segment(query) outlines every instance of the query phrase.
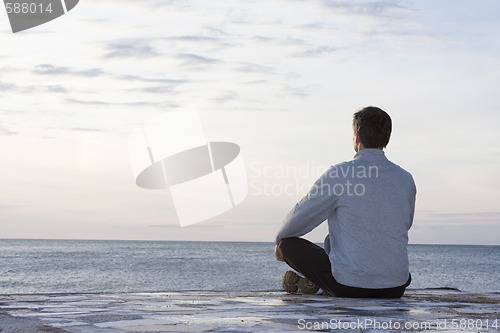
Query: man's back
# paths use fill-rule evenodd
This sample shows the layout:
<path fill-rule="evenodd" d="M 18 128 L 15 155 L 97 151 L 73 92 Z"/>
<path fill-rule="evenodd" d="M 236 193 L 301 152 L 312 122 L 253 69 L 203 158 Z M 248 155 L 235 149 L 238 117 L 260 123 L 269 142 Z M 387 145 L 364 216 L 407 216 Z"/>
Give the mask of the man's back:
<path fill-rule="evenodd" d="M 283 276 L 282 288 L 290 293 L 300 289 L 304 292 L 315 291 L 311 286 L 321 287 L 328 294 L 344 297 L 360 297 L 393 298 L 401 297 L 411 281 L 407 251 L 408 231 L 412 224 L 415 207 L 416 188 L 412 176 L 407 172 L 387 159 L 383 150 L 389 142 L 392 129 L 392 121 L 389 115 L 380 108 L 369 106 L 353 114 L 353 148 L 357 153 L 354 160 L 335 165 L 319 178 L 306 196 L 299 201 L 289 213 L 276 237 L 275 255 L 277 260 L 284 261 L 292 268 L 305 275 L 303 279 L 296 273 L 289 271 Z M 324 249 L 300 237 L 314 229 L 328 219 L 329 233 L 326 239 Z"/>
<path fill-rule="evenodd" d="M 416 189 L 410 174 L 387 159 L 383 151 L 378 149 L 362 149 L 355 157 L 353 161 L 339 164 L 333 167 L 336 171 L 327 172 L 325 182 L 351 187 L 351 192 L 346 191 L 333 193 L 336 197 L 332 202 L 334 208 L 328 218 L 329 236 L 325 241 L 325 249 L 332 263 L 332 273 L 338 282 L 349 286 L 367 288 L 387 288 L 403 284 L 407 281 L 409 272 L 407 252 L 408 230 L 411 226 L 413 218 Z"/>

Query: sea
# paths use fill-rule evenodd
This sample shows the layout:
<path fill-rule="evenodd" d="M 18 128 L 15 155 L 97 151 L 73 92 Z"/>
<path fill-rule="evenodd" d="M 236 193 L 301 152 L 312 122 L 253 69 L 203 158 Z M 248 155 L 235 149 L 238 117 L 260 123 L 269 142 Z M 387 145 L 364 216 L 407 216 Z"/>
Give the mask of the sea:
<path fill-rule="evenodd" d="M 285 264 L 274 259 L 274 245 L 269 243 L 154 241 L 53 240 L 18 240 L 0 239 L 0 294 L 49 293 L 104 293 L 129 292 L 219 291 L 276 291 L 280 289 L 281 276 L 288 268 Z M 410 265 L 413 279 L 410 289 L 442 288 L 454 288 L 469 292 L 500 292 L 500 246 L 424 245 L 409 245 Z"/>

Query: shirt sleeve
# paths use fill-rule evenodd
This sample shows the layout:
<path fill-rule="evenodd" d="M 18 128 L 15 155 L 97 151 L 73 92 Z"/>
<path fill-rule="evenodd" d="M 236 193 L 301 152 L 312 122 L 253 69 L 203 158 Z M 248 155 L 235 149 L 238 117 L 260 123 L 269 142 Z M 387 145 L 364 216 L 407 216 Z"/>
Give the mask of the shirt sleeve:
<path fill-rule="evenodd" d="M 416 193 L 417 191 L 415 183 L 412 176 L 411 179 L 411 187 L 409 196 L 410 208 L 410 223 L 408 227 L 408 229 L 410 229 L 413 223 L 414 216 L 416 203 Z"/>
<path fill-rule="evenodd" d="M 328 170 L 315 183 L 310 190 L 307 195 L 300 200 L 287 215 L 280 230 L 276 236 L 275 243 L 278 244 L 282 239 L 290 237 L 298 237 L 306 234 L 315 228 L 327 219 L 334 209 L 337 201 L 337 197 L 334 193 L 334 185 L 332 178 L 328 177 Z"/>

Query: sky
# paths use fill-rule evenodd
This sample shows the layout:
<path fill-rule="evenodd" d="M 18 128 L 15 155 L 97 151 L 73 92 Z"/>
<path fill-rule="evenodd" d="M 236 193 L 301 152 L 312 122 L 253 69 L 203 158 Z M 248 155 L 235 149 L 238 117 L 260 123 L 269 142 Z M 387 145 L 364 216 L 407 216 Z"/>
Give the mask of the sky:
<path fill-rule="evenodd" d="M 272 242 L 286 214 L 328 166 L 352 159 L 352 114 L 368 104 L 385 109 L 393 119 L 393 132 L 385 156 L 412 173 L 417 185 L 417 206 L 409 243 L 426 244 L 500 244 L 500 146 L 497 139 L 500 128 L 500 100 L 497 93 L 500 76 L 500 1 L 406 1 L 258 0 L 252 1 L 82 0 L 71 12 L 48 23 L 13 35 L 5 10 L 0 13 L 0 238 L 187 240 Z M 137 187 L 131 169 L 127 136 L 145 121 L 183 107 L 197 108 L 207 140 L 234 142 L 240 146 L 248 177 L 249 193 L 245 200 L 233 209 L 201 223 L 180 228 L 169 190 L 150 190 Z M 325 223 L 306 237 L 319 242 L 326 236 Z"/>

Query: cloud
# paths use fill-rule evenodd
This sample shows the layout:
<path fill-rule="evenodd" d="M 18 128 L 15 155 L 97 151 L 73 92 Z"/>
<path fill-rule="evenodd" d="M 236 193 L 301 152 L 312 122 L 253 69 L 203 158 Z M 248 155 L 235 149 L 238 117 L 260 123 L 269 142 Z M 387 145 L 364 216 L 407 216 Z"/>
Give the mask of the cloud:
<path fill-rule="evenodd" d="M 67 89 L 65 87 L 58 85 L 49 85 L 51 86 L 46 86 L 30 87 L 34 90 L 40 90 L 45 91 L 51 93 L 67 93 Z"/>
<path fill-rule="evenodd" d="M 104 132 L 104 129 L 92 128 L 74 127 L 72 128 L 64 128 L 67 130 L 81 132 Z"/>
<path fill-rule="evenodd" d="M 402 4 L 402 2 L 387 1 L 365 2 L 322 0 L 320 2 L 324 7 L 341 12 L 342 13 L 350 15 L 355 15 L 384 17 L 395 16 L 396 13 L 406 12 L 414 10 L 408 6 Z"/>
<path fill-rule="evenodd" d="M 254 80 L 240 82 L 243 84 L 250 85 L 258 85 L 267 84 L 270 82 L 267 80 L 259 79 L 261 80 Z"/>
<path fill-rule="evenodd" d="M 24 207 L 21 205 L 12 205 L 0 204 L 0 210 L 5 210 L 19 208 Z"/>
<path fill-rule="evenodd" d="M 37 65 L 33 71 L 35 74 L 42 75 L 70 75 L 75 76 L 92 77 L 96 77 L 105 73 L 97 68 L 92 68 L 81 70 L 75 70 L 69 67 L 56 66 L 49 64 L 41 64 Z"/>
<path fill-rule="evenodd" d="M 257 36 L 252 37 L 252 38 L 255 42 L 267 44 L 273 46 L 300 46 L 305 45 L 308 43 L 304 40 L 299 38 L 287 36 L 282 37 L 278 37 L 260 36 L 261 35 Z"/>
<path fill-rule="evenodd" d="M 180 9 L 181 10 L 186 10 L 192 7 L 190 0 L 163 0 L 161 1 L 157 1 L 150 6 L 154 8 L 154 9 L 163 7 L 176 8 Z"/>
<path fill-rule="evenodd" d="M 229 33 L 219 28 L 215 27 L 206 27 L 205 30 L 209 33 L 216 36 L 221 37 L 219 36 L 226 37 L 234 37 L 237 35 L 230 33 Z"/>
<path fill-rule="evenodd" d="M 151 41 L 150 39 L 136 39 L 134 40 L 124 40 L 111 42 L 106 45 L 106 52 L 103 58 L 145 58 L 152 57 L 160 55 L 155 48 L 149 45 Z"/>
<path fill-rule="evenodd" d="M 220 42 L 220 39 L 215 37 L 202 36 L 198 35 L 182 35 L 180 36 L 173 36 L 164 38 L 165 40 L 170 41 L 192 42 L 210 42 L 208 43 Z"/>
<path fill-rule="evenodd" d="M 155 228 L 162 228 L 187 229 L 185 228 L 194 229 L 219 228 L 224 227 L 226 227 L 225 225 L 219 222 L 203 222 L 205 223 L 200 223 L 189 225 L 182 227 L 178 224 L 166 224 L 154 225 L 150 225 L 150 227 Z"/>
<path fill-rule="evenodd" d="M 9 135 L 7 136 L 16 135 L 20 133 L 18 132 L 12 131 L 2 126 L 2 124 L 0 124 L 0 135 Z M 1 209 L 1 205 L 0 207 Z"/>
<path fill-rule="evenodd" d="M 292 95 L 290 96 L 298 97 L 302 98 L 310 96 L 310 93 L 306 91 L 307 90 L 303 88 L 293 87 L 287 84 L 286 84 L 282 87 L 283 93 L 284 91 L 283 95 L 288 96 Z"/>
<path fill-rule="evenodd" d="M 211 99 L 215 102 L 218 103 L 225 103 L 231 101 L 236 100 L 238 96 L 238 93 L 234 91 L 226 91 Z"/>
<path fill-rule="evenodd" d="M 194 47 L 210 47 L 211 49 L 218 48 L 218 49 L 223 48 L 232 47 L 236 46 L 236 44 L 228 41 L 235 37 L 228 35 L 230 34 L 222 35 L 222 38 L 218 37 L 201 35 L 184 35 L 165 37 L 160 40 L 168 43 L 169 48 L 178 43 L 179 45 L 186 46 L 190 44 Z M 210 30 L 209 33 L 217 33 L 217 32 Z"/>
<path fill-rule="evenodd" d="M 187 80 L 179 79 L 158 78 L 150 77 L 143 77 L 135 75 L 121 75 L 116 77 L 116 79 L 120 80 L 129 81 L 141 82 L 150 83 L 171 84 L 175 85 L 182 84 L 188 82 Z"/>
<path fill-rule="evenodd" d="M 301 30 L 307 29 L 308 30 L 319 30 L 332 29 L 330 26 L 323 22 L 312 22 L 310 23 L 297 26 L 298 29 Z"/>
<path fill-rule="evenodd" d="M 9 83 L 5 83 L 0 81 L 0 93 L 3 92 L 10 91 L 14 91 L 19 90 L 19 87 L 17 85 Z"/>
<path fill-rule="evenodd" d="M 220 60 L 213 58 L 206 57 L 195 54 L 189 53 L 178 54 L 177 58 L 183 60 L 183 65 L 195 65 L 193 66 L 204 65 L 213 64 L 219 62 Z"/>
<path fill-rule="evenodd" d="M 32 86 L 21 86 L 13 84 L 0 82 L 0 92 L 9 92 L 30 93 L 37 92 L 60 93 L 65 93 L 68 91 L 65 87 L 58 85 L 51 85 L 43 86 L 45 85 L 36 86 L 30 85 Z"/>
<path fill-rule="evenodd" d="M 66 100 L 68 103 L 89 106 L 113 106 L 136 107 L 144 107 L 165 108 L 169 108 L 178 107 L 178 105 L 171 103 L 149 102 L 140 101 L 138 102 L 118 102 L 112 101 L 90 100 L 85 100 L 70 98 Z"/>
<path fill-rule="evenodd" d="M 67 101 L 68 103 L 84 105 L 97 106 L 103 106 L 116 105 L 117 103 L 103 101 L 93 100 L 83 100 L 71 98 L 70 97 Z"/>
<path fill-rule="evenodd" d="M 500 212 L 496 212 L 495 211 L 491 212 L 477 212 L 455 213 L 429 213 L 429 216 L 437 218 L 443 218 L 447 219 L 452 218 L 500 218 Z"/>
<path fill-rule="evenodd" d="M 145 93 L 160 94 L 173 92 L 175 88 L 170 86 L 150 86 L 152 87 L 148 87 L 136 89 L 132 89 L 132 90 L 137 91 L 137 90 Z"/>
<path fill-rule="evenodd" d="M 261 65 L 253 63 L 242 63 L 237 67 L 236 66 L 235 70 L 246 73 L 251 73 L 270 74 L 277 74 L 277 70 L 275 68 Z"/>
<path fill-rule="evenodd" d="M 339 50 L 339 48 L 327 46 L 317 46 L 319 47 L 309 48 L 305 50 L 306 51 L 296 53 L 291 56 L 295 57 L 317 57 L 335 52 Z"/>
<path fill-rule="evenodd" d="M 461 37 L 454 36 L 450 33 L 431 31 L 426 31 L 425 27 L 407 29 L 400 25 L 400 26 L 392 28 L 382 27 L 384 28 L 373 29 L 367 30 L 362 32 L 362 36 L 366 38 L 377 38 L 400 42 L 397 44 L 401 47 L 401 43 L 414 43 L 415 41 L 439 43 L 445 41 L 450 44 L 453 41 L 459 41 Z"/>
<path fill-rule="evenodd" d="M 123 81 L 131 82 L 148 83 L 154 83 L 155 85 L 144 87 L 131 87 L 129 91 L 141 91 L 141 92 L 158 94 L 171 92 L 174 91 L 177 86 L 184 84 L 188 82 L 188 80 L 180 79 L 172 79 L 160 77 L 145 77 L 134 75 L 121 75 L 114 78 Z"/>
<path fill-rule="evenodd" d="M 444 226 L 453 226 L 457 227 L 462 226 L 472 226 L 476 227 L 485 226 L 500 226 L 500 212 L 494 211 L 488 212 L 421 212 L 416 218 L 414 223 L 416 228 L 432 228 Z"/>

